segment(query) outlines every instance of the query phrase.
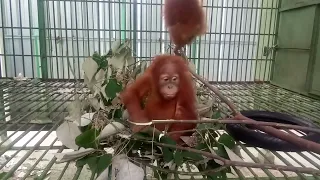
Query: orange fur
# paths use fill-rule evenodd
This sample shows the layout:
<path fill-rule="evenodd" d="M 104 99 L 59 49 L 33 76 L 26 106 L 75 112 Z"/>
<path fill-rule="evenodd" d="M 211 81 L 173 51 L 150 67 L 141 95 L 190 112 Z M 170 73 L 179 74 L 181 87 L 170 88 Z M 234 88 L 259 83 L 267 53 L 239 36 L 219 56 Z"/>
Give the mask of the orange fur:
<path fill-rule="evenodd" d="M 152 120 L 163 120 L 167 119 L 186 120 L 196 120 L 198 117 L 195 105 L 196 99 L 191 76 L 186 63 L 182 57 L 170 55 L 157 55 L 154 59 L 151 65 L 146 70 L 144 74 L 136 79 L 136 81 L 128 86 L 121 94 L 121 98 L 128 111 L 130 117 L 130 121 L 137 122 L 148 122 Z M 176 97 L 171 100 L 167 100 L 163 99 L 159 91 L 158 83 L 160 74 L 159 69 L 168 63 L 178 67 L 179 71 L 177 72 L 180 78 L 179 91 Z M 172 124 L 168 130 L 168 132 L 186 130 L 195 128 L 197 124 L 191 123 L 185 123 L 181 124 Z M 172 140 L 180 141 L 180 136 L 184 133 L 176 133 L 171 135 Z M 157 124 L 156 128 L 161 131 L 165 130 L 165 124 Z M 138 126 L 132 126 L 132 130 L 135 132 L 139 131 L 144 127 Z M 141 106 L 141 102 L 146 96 L 147 98 L 144 110 Z"/>
<path fill-rule="evenodd" d="M 202 8 L 202 3 L 199 2 L 199 0 L 165 0 L 164 9 L 164 13 L 165 23 L 168 29 L 171 39 L 176 46 L 176 50 L 178 50 L 185 46 L 185 45 L 190 44 L 195 37 L 206 33 L 206 24 L 204 15 L 204 11 Z"/>

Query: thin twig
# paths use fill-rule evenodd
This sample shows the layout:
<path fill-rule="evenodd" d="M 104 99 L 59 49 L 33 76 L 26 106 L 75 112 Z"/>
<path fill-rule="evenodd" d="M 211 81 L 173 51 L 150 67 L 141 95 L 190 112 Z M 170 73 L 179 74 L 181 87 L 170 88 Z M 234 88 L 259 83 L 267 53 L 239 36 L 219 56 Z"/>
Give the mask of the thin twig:
<path fill-rule="evenodd" d="M 182 123 L 195 123 L 200 124 L 204 123 L 217 124 L 242 124 L 253 125 L 266 126 L 270 126 L 287 129 L 293 129 L 298 130 L 311 132 L 318 133 L 320 134 L 320 129 L 316 128 L 302 126 L 296 125 L 287 124 L 279 123 L 267 122 L 263 122 L 248 120 L 240 120 L 220 119 L 216 119 L 204 118 L 206 119 L 198 120 L 153 120 L 147 123 L 136 123 L 128 120 L 128 122 L 137 125 L 142 125 L 146 126 L 156 124 L 163 124 Z"/>
<path fill-rule="evenodd" d="M 253 163 L 236 161 L 232 161 L 213 154 L 208 152 L 203 151 L 191 148 L 178 146 L 176 145 L 171 145 L 162 143 L 152 142 L 155 144 L 159 146 L 175 149 L 183 150 L 200 154 L 209 158 L 211 158 L 219 160 L 223 162 L 224 166 L 234 166 L 252 168 L 271 169 L 279 170 L 296 172 L 303 173 L 307 173 L 316 175 L 320 175 L 320 170 L 315 169 L 311 168 L 307 168 L 290 166 L 277 165 L 271 164 Z"/>

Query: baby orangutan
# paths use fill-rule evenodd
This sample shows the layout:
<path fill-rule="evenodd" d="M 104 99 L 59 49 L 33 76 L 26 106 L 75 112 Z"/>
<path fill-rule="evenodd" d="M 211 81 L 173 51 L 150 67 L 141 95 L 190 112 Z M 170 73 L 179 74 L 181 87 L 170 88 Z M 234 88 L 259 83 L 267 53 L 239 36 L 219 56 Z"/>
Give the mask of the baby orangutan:
<path fill-rule="evenodd" d="M 164 120 L 168 119 L 183 120 L 194 120 L 199 119 L 195 105 L 196 100 L 192 80 L 191 74 L 188 69 L 187 63 L 181 56 L 167 55 L 159 55 L 154 57 L 152 64 L 147 68 L 143 75 L 137 78 L 135 82 L 129 85 L 121 94 L 122 101 L 129 113 L 130 121 L 139 123 L 148 122 L 152 120 Z M 196 127 L 195 123 L 176 123 L 172 124 L 156 124 L 155 126 L 159 131 L 164 131 L 168 125 L 168 132 L 188 130 Z M 179 143 L 183 143 L 179 136 L 193 134 L 191 133 L 179 133 L 170 134 L 170 137 Z M 139 126 L 133 125 L 132 128 L 133 132 L 137 132 L 143 129 L 146 126 Z M 141 105 L 146 96 L 147 98 L 143 109 Z"/>

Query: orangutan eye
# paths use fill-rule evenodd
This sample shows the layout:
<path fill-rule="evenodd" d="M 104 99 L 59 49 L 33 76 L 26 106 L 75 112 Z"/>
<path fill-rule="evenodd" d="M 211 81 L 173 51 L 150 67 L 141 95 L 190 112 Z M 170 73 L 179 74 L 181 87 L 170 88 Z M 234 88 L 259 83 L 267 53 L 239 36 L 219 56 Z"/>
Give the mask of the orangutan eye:
<path fill-rule="evenodd" d="M 172 81 L 176 81 L 177 79 L 177 77 L 173 77 L 172 80 Z"/>

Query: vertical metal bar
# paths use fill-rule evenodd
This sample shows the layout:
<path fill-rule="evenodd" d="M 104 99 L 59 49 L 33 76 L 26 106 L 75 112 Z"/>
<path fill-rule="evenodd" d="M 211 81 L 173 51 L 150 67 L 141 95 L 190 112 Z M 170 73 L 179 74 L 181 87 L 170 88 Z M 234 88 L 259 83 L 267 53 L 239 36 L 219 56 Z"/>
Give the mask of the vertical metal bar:
<path fill-rule="evenodd" d="M 13 19 L 12 15 L 13 17 L 12 8 L 12 1 L 9 1 L 10 17 L 11 26 L 11 30 L 12 46 L 13 57 L 14 69 L 14 76 L 15 76 L 19 75 L 17 74 L 16 61 L 15 46 L 14 39 L 15 41 L 14 36 Z"/>
<path fill-rule="evenodd" d="M 77 16 L 78 18 L 77 7 L 77 2 L 76 0 L 74 1 L 75 7 L 75 18 L 76 34 L 76 44 L 77 48 L 76 52 L 78 64 L 78 78 L 80 78 L 81 77 L 80 72 L 80 60 L 79 41 L 78 24 L 78 20 Z M 100 25 L 99 16 L 99 5 L 98 8 L 98 29 L 100 30 L 99 27 L 100 27 L 99 23 Z M 100 51 L 100 31 L 99 31 L 98 35 L 99 39 L 99 53 Z M 73 69 L 74 67 L 74 71 L 76 71 L 74 66 Z M 73 77 L 76 78 L 76 77 L 77 76 Z M 74 56 L 74 53 L 73 54 Z"/>
<path fill-rule="evenodd" d="M 5 31 L 6 32 L 4 27 L 6 27 L 5 18 L 4 20 L 5 14 L 5 8 L 2 0 L 0 0 L 1 12 L 1 19 L 3 28 L 2 26 L 1 30 L 2 28 L 2 34 L 3 48 L 3 52 L 4 54 L 3 59 L 4 57 L 5 76 L 8 77 L 7 61 L 6 50 L 6 41 L 5 37 L 6 35 Z"/>
<path fill-rule="evenodd" d="M 202 76 L 205 76 L 205 68 L 206 56 L 206 52 L 205 54 L 207 47 L 207 33 L 205 33 L 204 36 L 204 40 L 205 44 L 204 42 L 203 55 L 203 59 L 201 60 L 202 62 L 203 67 L 202 68 Z M 207 8 L 209 7 L 208 4 L 208 0 L 206 0 L 206 6 L 207 4 L 206 8 L 206 13 L 205 18 L 206 16 L 205 20 L 206 24 L 208 21 L 208 17 L 207 19 L 208 15 L 208 10 Z"/>
<path fill-rule="evenodd" d="M 148 5 L 146 4 L 144 4 L 145 8 L 145 24 L 144 22 L 145 26 L 145 31 L 144 29 L 145 33 L 145 53 L 143 57 L 147 58 L 144 60 L 148 60 L 148 48 L 150 52 L 150 49 L 148 47 L 148 15 L 147 17 L 148 11 Z M 142 2 L 141 4 L 143 4 Z"/>
<path fill-rule="evenodd" d="M 256 33 L 258 17 L 259 1 L 253 1 L 256 2 L 256 6 L 257 4 L 256 8 L 255 19 L 254 24 L 255 22 L 254 28 L 254 32 L 253 30 L 254 35 L 253 38 L 253 42 L 255 42 L 256 38 Z M 253 66 L 253 61 L 257 62 L 256 61 L 255 59 L 254 61 L 254 54 L 255 50 L 254 47 L 254 43 L 251 49 L 252 49 L 251 55 L 251 59 L 250 64 L 251 62 L 251 68 L 249 74 L 249 78 L 251 81 L 252 76 Z M 255 62 L 255 68 L 254 68 L 256 71 L 256 64 Z M 253 74 L 255 77 L 254 73 Z M 254 76 L 253 79 L 254 81 Z"/>
<path fill-rule="evenodd" d="M 216 69 L 214 65 L 215 63 L 215 61 L 216 57 L 215 59 L 216 51 L 215 53 L 216 46 L 215 48 L 216 44 L 216 41 L 217 37 L 216 37 L 218 33 L 217 30 L 218 32 L 218 16 L 219 12 L 218 14 L 219 8 L 219 1 L 217 1 L 217 12 L 215 25 L 214 28 L 215 26 L 214 37 L 214 50 L 213 59 L 214 61 L 213 66 L 212 70 L 213 68 L 213 77 L 215 73 L 215 68 L 217 71 L 216 81 L 218 81 L 219 65 L 219 60 L 218 58 L 220 57 L 217 57 L 218 63 L 218 65 Z M 214 76 L 213 79 L 214 81 Z"/>
<path fill-rule="evenodd" d="M 210 25 L 209 35 L 210 33 L 209 38 L 209 44 L 208 57 L 207 64 L 208 62 L 207 71 L 207 77 L 210 81 L 209 73 L 210 75 L 210 68 L 209 64 L 210 66 L 211 56 L 211 52 L 212 36 L 213 32 L 212 31 L 213 17 L 213 13 L 214 7 L 213 9 L 214 3 L 214 1 L 212 0 L 211 13 L 210 21 L 209 25 Z M 213 42 L 215 46 L 215 39 Z"/>
<path fill-rule="evenodd" d="M 248 13 L 249 7 L 248 9 L 249 5 L 249 1 L 247 1 L 247 2 L 246 6 L 247 5 L 245 18 L 244 23 L 245 27 L 244 25 L 243 39 L 242 54 L 242 58 L 240 59 L 243 59 L 239 62 L 241 62 L 240 68 L 241 66 L 240 71 L 240 81 L 244 81 L 242 79 L 243 76 L 242 75 L 243 70 L 242 72 L 243 66 L 243 61 L 248 61 L 244 59 L 245 43 L 244 43 L 246 39 L 247 22 Z M 248 41 L 248 44 L 250 44 L 250 41 Z M 251 26 L 251 21 L 250 24 Z"/>
<path fill-rule="evenodd" d="M 126 26 L 126 10 L 127 12 L 126 6 L 126 2 L 124 2 L 126 1 L 122 2 L 121 9 L 121 25 L 122 33 L 123 33 L 121 37 L 124 39 L 126 39 L 126 35 L 127 31 Z M 121 5 L 121 0 L 120 3 Z M 119 6 L 120 8 L 120 5 Z"/>
<path fill-rule="evenodd" d="M 220 62 L 221 46 L 222 30 L 223 15 L 224 9 L 224 3 L 222 0 L 221 10 L 221 14 L 220 25 L 219 36 L 219 40 L 218 55 L 218 64 L 217 79 L 218 77 L 217 81 L 222 80 L 222 78 L 220 78 L 222 74 L 220 71 Z"/>
<path fill-rule="evenodd" d="M 245 73 L 245 77 L 244 81 L 251 81 L 247 79 L 247 75 L 248 71 L 249 62 L 251 62 L 251 58 L 252 59 L 251 57 L 249 61 L 249 58 L 250 46 L 251 34 L 251 30 L 253 18 L 253 13 L 254 7 L 253 9 L 254 4 L 254 0 L 252 0 L 251 9 L 250 23 L 249 26 L 249 36 L 248 41 L 247 56 L 245 66 L 246 68 Z M 249 8 L 249 3 L 248 6 Z M 252 47 L 251 49 L 253 49 Z M 250 76 L 249 77 L 250 79 Z"/>
<path fill-rule="evenodd" d="M 239 5 L 239 1 L 235 1 L 237 2 L 236 13 L 236 17 L 235 22 L 236 22 L 234 34 L 234 40 L 233 47 L 234 45 L 233 56 L 232 60 L 231 75 L 231 83 L 233 80 L 233 73 L 235 74 L 237 73 L 237 69 L 234 70 L 235 64 L 234 64 L 236 60 L 236 48 L 235 50 L 236 46 L 237 31 L 238 23 L 237 25 L 238 19 Z M 236 77 L 235 80 L 236 81 L 237 81 Z"/>
<path fill-rule="evenodd" d="M 61 58 L 60 56 L 61 60 L 62 68 L 60 68 L 60 72 L 62 69 L 62 76 L 63 80 L 65 78 L 64 59 L 64 54 L 63 41 L 64 43 L 63 38 L 62 27 L 61 8 L 61 2 L 60 0 L 57 4 L 57 13 L 59 14 L 58 19 L 60 31 L 59 32 L 60 40 L 60 44 Z"/>
<path fill-rule="evenodd" d="M 274 20 L 273 17 L 274 1 L 276 0 L 272 0 L 271 6 L 271 10 L 269 11 L 271 11 L 270 15 L 269 30 L 268 34 L 267 47 L 271 46 L 270 45 L 271 29 L 272 21 Z M 266 79 L 267 63 L 269 61 L 271 63 L 268 59 L 268 54 L 265 59 L 265 68 L 264 72 L 263 81 L 264 81 L 268 80 Z M 271 66 L 271 65 L 272 64 L 268 65 Z"/>
<path fill-rule="evenodd" d="M 162 52 L 163 41 L 162 36 L 163 32 L 162 28 L 163 24 L 163 20 L 161 17 L 160 24 L 160 52 Z M 163 11 L 163 0 L 161 0 L 160 10 L 162 14 Z"/>
<path fill-rule="evenodd" d="M 58 37 L 56 32 L 57 30 L 56 26 L 56 22 L 55 13 L 56 15 L 55 8 L 56 10 L 55 5 L 56 1 L 52 1 L 53 17 L 54 34 L 54 42 L 55 46 L 56 64 L 57 77 L 56 78 L 60 79 L 59 66 L 59 61 L 57 43 L 58 43 L 57 40 Z"/>
<path fill-rule="evenodd" d="M 106 39 L 107 39 L 106 36 L 106 18 L 105 14 L 106 4 L 104 0 L 102 2 L 102 11 L 103 25 L 101 30 L 101 34 L 103 39 L 102 45 L 103 44 L 104 49 L 100 50 L 104 53 L 109 53 L 107 52 Z"/>
<path fill-rule="evenodd" d="M 129 10 L 130 14 L 129 12 L 130 21 L 129 19 L 130 32 L 129 30 L 130 37 L 129 37 L 131 41 L 131 47 L 133 47 L 133 41 L 132 43 L 133 35 L 133 30 L 132 32 L 133 26 L 133 20 L 131 18 L 132 16 L 133 18 L 132 13 L 132 6 L 133 4 L 131 0 L 129 2 Z M 127 16 L 126 17 L 127 19 Z"/>
<path fill-rule="evenodd" d="M 119 37 L 120 35 L 119 39 L 121 42 L 122 38 L 122 12 L 121 5 L 121 1 L 118 1 L 118 3 L 115 3 L 115 5 L 118 4 L 118 10 L 119 24 Z"/>
<path fill-rule="evenodd" d="M 196 71 L 198 75 L 199 73 L 200 66 L 201 52 L 201 36 L 197 37 L 199 38 L 199 42 L 197 43 L 198 45 L 198 54 L 195 58 L 194 61 L 195 63 L 197 59 L 197 67 Z"/>
<path fill-rule="evenodd" d="M 149 36 L 150 40 L 149 38 L 150 42 L 149 51 L 149 58 L 151 58 L 152 54 L 152 50 L 151 52 L 152 48 L 152 37 L 153 25 L 152 27 L 153 23 L 152 25 L 153 19 L 152 13 L 153 15 L 152 11 L 150 14 L 150 18 L 149 22 L 150 28 Z M 150 10 L 152 10 L 152 2 L 150 5 Z"/>
<path fill-rule="evenodd" d="M 141 59 L 144 55 L 142 53 L 142 49 L 143 39 L 142 26 L 143 22 L 142 24 L 142 19 L 143 15 L 142 14 L 143 10 L 142 12 L 143 6 L 144 5 L 140 3 L 139 6 L 140 4 L 140 55 Z"/>
<path fill-rule="evenodd" d="M 112 29 L 112 22 L 111 17 L 112 15 L 111 10 L 112 12 L 111 7 L 111 3 L 112 2 L 108 1 L 108 5 L 109 19 L 109 29 L 108 27 L 109 31 L 109 46 L 111 50 L 112 33 L 111 31 Z"/>
<path fill-rule="evenodd" d="M 225 13 L 224 11 L 225 17 L 225 21 L 224 26 L 225 26 L 224 30 L 224 34 L 223 32 L 220 33 L 223 33 L 223 45 L 221 45 L 222 53 L 222 57 L 221 72 L 222 73 L 221 76 L 221 81 L 225 81 L 223 79 L 224 70 L 223 72 L 224 68 L 225 56 L 226 42 L 227 44 L 226 39 L 228 32 L 227 34 L 228 18 L 228 12 L 229 8 L 228 7 L 228 2 L 230 1 L 224 1 L 226 2 Z M 226 75 L 226 79 L 227 81 L 227 76 L 229 75 Z M 228 59 L 227 61 L 229 61 Z"/>
<path fill-rule="evenodd" d="M 268 8 L 269 2 L 268 4 L 269 0 L 268 2 L 267 0 L 266 5 L 268 7 L 264 8 L 265 12 L 265 19 L 264 23 L 263 38 L 262 45 L 265 46 L 265 36 L 267 33 L 267 23 L 268 9 L 265 8 Z M 267 61 L 265 60 L 263 60 L 263 56 L 262 54 L 260 61 L 261 61 L 260 66 L 260 71 L 264 68 L 263 67 L 262 65 L 263 63 L 266 68 L 267 64 Z M 264 74 L 265 72 L 264 71 L 259 73 L 259 79 L 263 79 L 261 80 L 264 81 Z"/>
<path fill-rule="evenodd" d="M 273 46 L 276 45 L 278 38 L 279 25 L 280 19 L 280 11 L 282 0 L 278 0 L 277 11 L 277 15 L 275 23 L 275 33 L 273 41 Z M 270 67 L 271 70 L 270 71 L 269 80 L 272 80 L 273 78 L 274 63 Z M 273 55 L 272 59 L 273 63 L 275 60 L 276 56 L 276 52 L 277 51 L 273 50 Z"/>
<path fill-rule="evenodd" d="M 95 3 L 97 3 L 97 17 L 98 15 L 97 19 L 98 23 L 97 24 L 98 28 L 97 26 L 98 30 L 98 52 L 101 53 L 102 53 L 101 48 L 101 39 L 100 32 L 101 34 L 100 21 L 100 3 L 99 1 Z M 77 19 L 76 20 L 76 30 L 77 28 Z M 80 68 L 80 61 L 79 63 L 79 70 Z M 79 78 L 80 76 L 80 70 L 79 72 Z M 78 37 L 77 39 L 77 44 L 78 42 Z M 77 18 L 77 13 L 76 12 L 76 16 Z M 79 53 L 79 51 L 77 52 Z M 79 56 L 79 54 L 77 55 Z"/>
<path fill-rule="evenodd" d="M 52 39 L 52 35 L 51 31 L 52 33 L 51 24 L 51 17 L 49 5 L 50 1 L 46 2 L 46 9 L 45 16 L 47 19 L 46 24 L 47 22 L 48 27 L 48 31 L 47 29 L 49 35 L 48 36 L 48 47 L 49 45 L 47 55 L 49 57 L 49 61 L 50 73 L 49 72 L 48 70 L 48 74 L 50 74 L 49 79 L 50 78 L 54 77 L 53 76 L 53 63 L 52 59 L 53 61 L 52 52 L 52 43 L 53 43 Z M 46 42 L 47 44 L 47 39 Z"/>
<path fill-rule="evenodd" d="M 91 12 L 92 21 L 93 27 L 92 25 L 93 32 L 93 36 L 92 40 L 93 44 L 93 51 L 96 51 L 95 42 L 96 42 L 95 39 L 95 24 L 93 16 L 94 18 L 94 11 L 95 13 L 94 8 L 94 1 L 91 2 L 92 6 L 91 5 L 91 10 L 92 14 Z"/>
<path fill-rule="evenodd" d="M 133 52 L 137 53 L 137 0 L 133 0 Z"/>
<path fill-rule="evenodd" d="M 191 57 L 191 61 L 195 64 L 196 49 L 197 47 L 196 40 L 196 38 L 192 44 L 192 50 Z"/>
<path fill-rule="evenodd" d="M 263 5 L 263 0 L 261 0 L 261 5 L 260 9 L 261 7 L 260 18 L 259 26 L 258 37 L 258 45 L 256 51 L 257 49 L 256 54 L 256 58 L 255 62 L 256 60 L 255 71 L 254 76 L 254 80 L 255 82 L 257 71 L 257 65 L 259 61 L 258 58 L 259 60 L 259 45 L 261 37 L 260 38 L 261 30 L 262 19 Z M 259 71 L 261 71 L 260 68 Z"/>
<path fill-rule="evenodd" d="M 238 72 L 239 74 L 238 70 L 238 67 L 240 55 L 240 51 L 241 39 L 242 23 L 242 19 L 244 4 L 244 0 L 242 0 L 241 10 L 240 19 L 239 35 L 239 44 L 237 57 L 236 64 L 236 81 L 238 81 Z M 241 74 L 240 77 L 241 79 Z"/>
<path fill-rule="evenodd" d="M 39 36 L 40 49 L 41 67 L 41 77 L 44 79 L 48 79 L 47 61 L 46 52 L 47 52 L 46 47 L 46 41 L 45 22 L 45 17 L 44 19 L 45 14 L 44 10 L 45 8 L 44 4 L 44 0 L 37 0 L 38 8 L 38 18 Z"/>
<path fill-rule="evenodd" d="M 74 48 L 75 50 L 74 45 L 74 30 L 75 32 L 73 25 L 73 14 L 72 10 L 73 10 L 72 6 L 72 2 L 76 3 L 74 2 L 76 1 L 69 1 L 70 5 L 70 17 L 69 15 L 70 19 L 71 23 L 70 22 L 71 26 L 71 44 L 72 58 L 73 62 L 71 67 L 69 67 L 69 71 L 75 70 L 72 72 L 71 73 L 74 77 L 72 78 L 76 78 L 75 69 L 76 67 L 76 62 Z M 74 15 L 76 16 L 76 14 Z M 76 17 L 75 18 L 76 21 Z"/>
<path fill-rule="evenodd" d="M 200 68 L 201 54 L 201 42 L 202 36 L 199 36 L 198 39 L 199 39 L 198 46 L 198 51 L 197 60 L 197 64 L 196 73 L 199 74 Z M 201 8 L 204 8 L 203 5 L 204 4 L 201 4 Z M 196 60 L 197 59 L 194 59 L 194 63 Z M 203 1 L 204 0 L 200 1 L 203 2 Z M 205 19 L 206 21 L 206 16 Z"/>
<path fill-rule="evenodd" d="M 86 19 L 87 27 L 88 31 L 87 29 L 88 35 L 87 39 L 88 37 L 87 47 L 88 45 L 88 54 L 91 55 L 90 48 L 90 32 L 89 28 L 90 30 L 89 23 L 89 10 L 88 1 L 84 1 L 86 2 L 86 16 L 87 14 Z M 109 19 L 111 15 L 112 14 L 109 14 Z M 109 9 L 110 7 L 110 1 L 109 3 Z"/>
<path fill-rule="evenodd" d="M 234 8 L 233 10 L 234 4 L 234 0 L 232 0 L 231 14 L 230 23 L 231 21 L 230 25 L 231 23 L 230 27 L 229 42 L 228 55 L 227 66 L 226 81 L 229 81 L 228 76 L 229 78 L 229 67 L 230 59 L 231 49 L 230 51 L 231 47 L 231 42 L 233 22 L 233 16 Z M 232 72 L 231 70 L 230 81 L 232 81 Z"/>
<path fill-rule="evenodd" d="M 2 62 L 2 56 L 4 55 L 1 55 L 6 53 L 2 52 L 3 50 L 3 44 L 1 40 L 0 42 L 0 61 L 1 59 L 0 66 L 0 78 L 3 78 L 2 73 L 3 75 L 2 68 L 4 69 L 5 72 L 5 65 L 3 68 Z M 3 31 L 4 25 L 4 24 L 1 18 L 0 23 L 0 27 Z M 2 4 L 0 1 L 0 10 L 2 16 L 3 7 L 2 9 Z M 5 36 L 3 34 L 3 33 L 0 33 L 0 38 Z"/>
<path fill-rule="evenodd" d="M 31 11 L 31 0 L 28 0 L 28 8 L 29 24 L 29 30 L 30 42 L 31 58 L 31 63 L 32 75 L 33 79 L 35 77 L 34 66 L 34 60 L 35 60 L 33 52 L 33 31 Z"/>
<path fill-rule="evenodd" d="M 155 39 L 154 45 L 155 47 L 155 54 L 156 52 L 157 43 L 159 40 L 160 46 L 160 53 L 161 51 L 161 26 L 159 29 L 158 22 L 158 17 L 159 13 L 158 8 L 159 5 L 155 4 L 157 5 L 154 5 L 154 6 L 156 10 L 155 9 L 156 14 L 155 21 L 155 29 L 158 31 L 154 33 L 157 34 L 159 33 L 159 39 Z M 153 8 L 152 4 L 151 7 L 152 8 Z"/>
<path fill-rule="evenodd" d="M 25 75 L 26 75 L 25 66 L 25 62 L 24 49 L 23 36 L 23 32 L 22 19 L 22 15 L 21 4 L 21 0 L 18 1 L 19 5 L 18 4 L 19 8 L 19 17 L 20 25 L 20 29 L 21 37 L 20 35 L 21 44 L 22 60 L 23 71 L 22 74 Z"/>
<path fill-rule="evenodd" d="M 83 50 L 82 54 L 85 56 L 89 56 L 91 55 L 88 55 L 88 52 L 86 52 L 85 43 L 86 40 L 85 35 L 85 21 L 84 23 L 85 19 L 85 10 L 86 12 L 87 8 L 85 8 L 83 0 L 81 0 L 81 23 L 82 31 L 81 29 L 82 35 L 82 49 L 83 47 L 82 52 Z"/>
<path fill-rule="evenodd" d="M 64 11 L 65 21 L 65 25 L 66 41 L 66 52 L 67 62 L 66 66 L 68 67 L 67 70 L 68 68 L 67 74 L 68 72 L 68 78 L 66 79 L 70 79 L 70 75 L 69 64 L 69 47 L 68 43 L 69 45 L 68 40 L 69 42 L 68 38 L 67 23 L 68 25 L 67 20 L 67 15 L 66 4 L 66 0 L 64 0 Z"/>

